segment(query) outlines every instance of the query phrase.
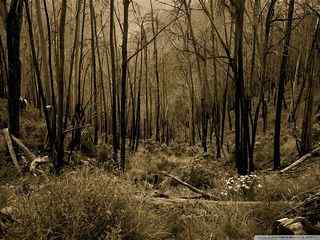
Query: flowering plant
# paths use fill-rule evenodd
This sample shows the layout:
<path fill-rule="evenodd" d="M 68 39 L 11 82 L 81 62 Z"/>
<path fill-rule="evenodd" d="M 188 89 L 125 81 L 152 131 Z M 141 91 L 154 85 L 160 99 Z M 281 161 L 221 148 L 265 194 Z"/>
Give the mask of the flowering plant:
<path fill-rule="evenodd" d="M 260 182 L 260 177 L 254 174 L 249 175 L 241 176 L 240 176 L 228 178 L 226 181 L 226 188 L 222 193 L 221 191 L 221 195 L 226 197 L 229 196 L 241 196 L 248 200 L 252 200 L 254 197 L 255 192 L 255 188 L 262 188 L 262 186 Z"/>

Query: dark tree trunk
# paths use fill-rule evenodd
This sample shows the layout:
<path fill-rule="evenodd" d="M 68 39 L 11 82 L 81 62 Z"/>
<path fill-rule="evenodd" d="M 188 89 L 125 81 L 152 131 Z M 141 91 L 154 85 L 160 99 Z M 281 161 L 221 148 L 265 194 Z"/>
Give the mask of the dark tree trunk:
<path fill-rule="evenodd" d="M 93 0 L 90 0 L 90 6 L 91 26 L 91 40 L 92 68 L 93 90 L 93 112 L 94 132 L 94 143 L 98 145 L 98 133 L 99 129 L 98 122 L 98 111 L 97 100 L 98 96 L 97 85 L 96 66 L 96 55 L 95 57 L 96 50 L 95 31 L 95 13 L 93 4 Z"/>
<path fill-rule="evenodd" d="M 120 165 L 122 171 L 125 171 L 126 158 L 125 153 L 126 155 L 126 132 L 127 128 L 126 115 L 126 102 L 127 98 L 126 93 L 127 73 L 128 69 L 128 61 L 127 57 L 128 53 L 128 29 L 129 25 L 128 18 L 128 13 L 130 1 L 128 0 L 123 0 L 124 9 L 123 16 L 123 25 L 122 48 L 122 63 L 121 86 L 121 101 L 120 108 L 121 106 L 120 113 L 120 140 L 121 138 L 120 147 L 120 156 L 121 160 Z"/>
<path fill-rule="evenodd" d="M 54 163 L 55 173 L 59 173 L 63 166 L 64 162 L 64 121 L 63 123 L 64 117 L 64 93 L 65 59 L 65 30 L 66 18 L 67 4 L 67 0 L 62 0 L 61 11 L 59 30 L 59 61 L 58 72 L 57 76 L 58 94 L 57 118 L 57 130 L 56 149 L 57 155 L 55 156 Z"/>
<path fill-rule="evenodd" d="M 243 57 L 243 33 L 245 5 L 245 0 L 236 6 L 235 35 L 235 60 L 236 58 L 234 69 L 236 86 L 235 103 L 235 120 L 236 124 L 235 136 L 237 160 L 237 167 L 239 175 L 245 175 L 249 173 L 248 163 L 249 159 L 249 131 L 248 108 L 247 101 L 244 86 L 244 80 Z"/>
<path fill-rule="evenodd" d="M 116 76 L 116 64 L 115 51 L 114 30 L 114 0 L 110 0 L 110 29 L 109 34 L 110 46 L 111 64 L 111 68 L 112 90 L 112 136 L 113 144 L 112 142 L 113 148 L 113 159 L 115 163 L 117 162 L 118 146 L 118 141 L 117 120 L 117 100 L 116 93 L 117 95 L 116 87 L 117 89 Z"/>
<path fill-rule="evenodd" d="M 18 137 L 19 137 L 20 133 L 20 109 L 19 100 L 21 93 L 21 73 L 20 50 L 20 38 L 22 21 L 23 5 L 23 0 L 12 0 L 10 5 L 10 9 L 7 16 L 6 21 L 7 46 L 8 50 L 8 77 L 7 81 L 8 89 L 8 102 L 9 124 L 9 129 L 10 133 Z"/>
<path fill-rule="evenodd" d="M 274 170 L 279 169 L 281 164 L 280 159 L 280 146 L 281 124 L 281 120 L 282 108 L 284 97 L 284 90 L 285 82 L 287 78 L 288 74 L 288 69 L 289 48 L 291 37 L 293 18 L 295 0 L 290 0 L 289 5 L 288 16 L 287 18 L 288 20 L 285 33 L 285 39 L 282 56 L 282 61 L 280 69 L 280 75 L 279 79 L 277 95 L 276 112 L 275 122 L 274 139 Z"/>
<path fill-rule="evenodd" d="M 5 50 L 3 45 L 1 35 L 0 38 L 0 98 L 2 98 L 6 97 L 6 88 L 8 75 L 7 62 L 7 58 Z"/>

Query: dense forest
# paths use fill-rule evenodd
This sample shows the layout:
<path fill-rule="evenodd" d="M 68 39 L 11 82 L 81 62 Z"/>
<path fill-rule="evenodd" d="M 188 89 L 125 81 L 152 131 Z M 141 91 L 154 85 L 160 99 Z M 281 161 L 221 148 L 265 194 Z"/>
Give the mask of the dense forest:
<path fill-rule="evenodd" d="M 320 156 L 320 2 L 315 0 L 83 0 L 0 0 L 0 239 L 252 239 L 255 234 L 320 234 Z"/>

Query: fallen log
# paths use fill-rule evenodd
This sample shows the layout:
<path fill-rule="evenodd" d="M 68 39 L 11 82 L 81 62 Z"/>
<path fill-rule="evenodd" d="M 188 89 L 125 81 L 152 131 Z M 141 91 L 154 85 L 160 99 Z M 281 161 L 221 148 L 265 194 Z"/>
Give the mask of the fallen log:
<path fill-rule="evenodd" d="M 300 164 L 311 157 L 316 153 L 320 151 L 320 147 L 319 147 L 315 149 L 310 152 L 311 153 L 306 154 L 296 161 L 287 167 L 280 171 L 280 173 L 284 173 L 296 166 Z"/>
<path fill-rule="evenodd" d="M 9 152 L 15 166 L 20 174 L 22 173 L 22 171 L 17 159 L 16 154 L 14 150 L 11 138 L 9 132 L 8 128 L 4 128 L 6 129 L 3 129 L 3 133 L 5 138 L 5 140 L 7 144 Z"/>
<path fill-rule="evenodd" d="M 200 209 L 202 205 L 204 207 L 214 208 L 218 207 L 219 208 L 223 208 L 225 207 L 230 209 L 234 207 L 253 209 L 259 209 L 260 207 L 267 206 L 271 208 L 283 209 L 285 207 L 291 207 L 297 204 L 297 202 L 287 201 L 273 201 L 269 202 L 259 201 L 232 201 L 230 200 L 226 201 L 222 201 L 202 199 L 192 199 L 172 197 L 168 198 L 162 197 L 154 197 L 154 194 L 149 197 L 144 199 L 145 202 L 151 204 L 155 206 L 159 206 L 168 207 L 175 205 L 182 205 L 186 206 L 193 205 L 197 205 Z"/>
<path fill-rule="evenodd" d="M 178 183 L 186 187 L 192 191 L 196 193 L 201 195 L 204 199 L 213 200 L 218 200 L 218 198 L 212 195 L 211 194 L 201 190 L 183 181 L 177 177 L 168 173 L 162 171 L 158 173 L 160 174 L 171 178 Z"/>

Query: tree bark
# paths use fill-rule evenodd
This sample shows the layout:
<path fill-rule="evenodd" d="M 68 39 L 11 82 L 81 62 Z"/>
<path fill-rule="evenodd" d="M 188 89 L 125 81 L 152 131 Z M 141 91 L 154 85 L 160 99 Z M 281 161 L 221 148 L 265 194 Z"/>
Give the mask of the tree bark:
<path fill-rule="evenodd" d="M 64 105 L 64 81 L 65 73 L 64 75 L 65 69 L 65 32 L 66 18 L 67 4 L 67 0 L 62 0 L 61 11 L 60 21 L 59 26 L 59 61 L 57 78 L 58 92 L 57 120 L 57 128 L 56 151 L 57 153 L 54 159 L 54 165 L 55 173 L 58 174 L 62 168 L 64 163 Z"/>
<path fill-rule="evenodd" d="M 122 48 L 122 61 L 121 84 L 121 101 L 120 108 L 121 106 L 120 113 L 120 140 L 121 138 L 120 147 L 120 156 L 121 160 L 120 165 L 122 171 L 124 172 L 125 170 L 126 158 L 125 153 L 126 155 L 126 132 L 127 128 L 126 115 L 126 98 L 127 100 L 126 89 L 127 78 L 128 64 L 128 29 L 129 25 L 128 16 L 128 12 L 129 8 L 130 0 L 123 0 L 123 4 L 124 8 L 123 13 L 123 25 Z"/>
<path fill-rule="evenodd" d="M 307 81 L 308 81 L 307 95 L 305 103 L 304 118 L 302 128 L 302 132 L 301 143 L 302 141 L 301 150 L 301 154 L 305 154 L 311 151 L 313 146 L 312 131 L 312 117 L 313 111 L 314 93 L 314 89 L 315 69 L 316 59 L 319 58 L 319 54 L 316 53 L 316 49 L 320 49 L 320 43 L 319 45 L 320 37 L 320 28 L 319 19 L 318 19 L 316 28 L 313 40 L 308 59 L 308 62 L 306 72 Z"/>
<path fill-rule="evenodd" d="M 118 148 L 118 144 L 117 138 L 118 140 L 117 121 L 117 100 L 116 93 L 117 95 L 116 87 L 117 89 L 116 76 L 116 64 L 115 51 L 114 30 L 114 0 L 110 0 L 110 27 L 109 34 L 110 46 L 111 64 L 111 68 L 112 90 L 112 134 L 113 144 L 112 142 L 113 148 L 113 159 L 115 163 L 117 162 Z"/>
<path fill-rule="evenodd" d="M 295 0 L 290 0 L 289 4 L 288 17 L 287 16 L 288 21 L 286 27 L 285 36 L 285 40 L 283 48 L 282 59 L 280 70 L 280 75 L 278 85 L 277 97 L 276 110 L 275 122 L 274 139 L 274 170 L 279 169 L 281 164 L 280 147 L 281 125 L 281 121 L 282 107 L 284 99 L 284 90 L 285 82 L 287 78 L 288 74 L 288 69 L 289 47 L 291 39 L 292 26 L 293 22 L 293 16 L 294 10 Z"/>
<path fill-rule="evenodd" d="M 19 137 L 20 133 L 20 109 L 19 100 L 21 93 L 21 73 L 20 50 L 20 38 L 22 21 L 23 7 L 23 0 L 12 0 L 10 5 L 10 9 L 7 16 L 6 21 L 6 27 L 8 55 L 8 77 L 7 81 L 8 89 L 8 102 L 9 124 L 9 133 Z"/>

